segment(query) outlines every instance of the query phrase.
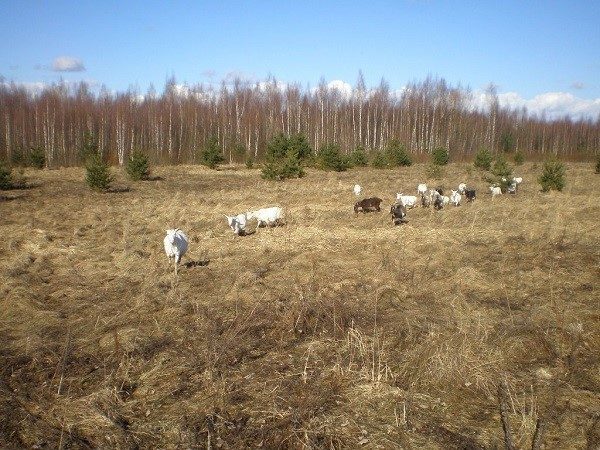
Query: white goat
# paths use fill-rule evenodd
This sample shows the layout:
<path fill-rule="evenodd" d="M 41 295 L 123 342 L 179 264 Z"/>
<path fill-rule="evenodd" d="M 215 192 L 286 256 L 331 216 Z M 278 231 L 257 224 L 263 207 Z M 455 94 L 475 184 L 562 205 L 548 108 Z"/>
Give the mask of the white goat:
<path fill-rule="evenodd" d="M 425 195 L 428 189 L 426 184 L 422 183 L 420 184 L 418 184 L 417 189 L 418 194 L 423 195 Z"/>
<path fill-rule="evenodd" d="M 170 264 L 171 258 L 174 258 L 175 262 L 175 273 L 177 276 L 177 271 L 178 265 L 188 248 L 189 240 L 183 231 L 179 229 L 170 229 L 166 231 L 166 235 L 164 239 L 164 248 Z"/>
<path fill-rule="evenodd" d="M 468 186 L 464 183 L 460 183 L 458 187 L 458 193 L 460 194 L 464 194 L 467 187 Z"/>
<path fill-rule="evenodd" d="M 460 206 L 461 201 L 462 197 L 458 190 L 456 191 L 452 190 L 451 193 L 450 200 L 453 204 L 455 206 Z"/>
<path fill-rule="evenodd" d="M 500 195 L 502 194 L 501 189 L 500 187 L 492 185 L 489 188 L 491 192 L 492 197 L 492 201 L 495 197 L 495 196 Z"/>
<path fill-rule="evenodd" d="M 255 219 L 257 220 L 257 227 L 259 227 L 263 224 L 268 226 L 275 225 L 283 219 L 283 211 L 281 207 L 272 207 L 264 208 L 254 211 L 250 211 L 246 213 L 248 220 Z"/>
<path fill-rule="evenodd" d="M 448 205 L 450 203 L 450 199 L 449 197 L 444 195 L 443 197 L 442 195 L 442 201 L 444 206 Z"/>
<path fill-rule="evenodd" d="M 359 184 L 355 184 L 353 190 L 354 193 L 356 197 L 360 196 L 361 192 L 362 192 L 362 188 Z"/>
<path fill-rule="evenodd" d="M 518 185 L 522 183 L 523 179 L 522 177 L 514 177 L 512 181 Z"/>
<path fill-rule="evenodd" d="M 225 215 L 226 218 L 230 227 L 235 234 L 239 235 L 244 234 L 248 219 L 246 213 L 242 213 L 235 216 L 229 216 Z"/>
<path fill-rule="evenodd" d="M 397 201 L 399 201 L 407 208 L 412 208 L 416 206 L 417 202 L 417 198 L 416 196 L 404 195 L 401 193 L 397 193 L 396 197 Z"/>

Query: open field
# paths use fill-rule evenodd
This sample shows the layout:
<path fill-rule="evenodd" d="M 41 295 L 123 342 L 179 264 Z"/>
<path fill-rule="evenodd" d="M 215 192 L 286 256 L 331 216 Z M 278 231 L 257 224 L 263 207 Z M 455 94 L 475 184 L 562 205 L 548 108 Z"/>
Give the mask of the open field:
<path fill-rule="evenodd" d="M 25 172 L 34 188 L 0 193 L 0 447 L 54 448 L 499 448 L 504 446 L 497 387 L 504 380 L 508 387 L 508 412 L 517 448 L 530 448 L 537 418 L 544 420 L 544 448 L 600 448 L 600 179 L 590 164 L 568 163 L 566 190 L 543 195 L 536 181 L 540 168 L 528 163 L 514 171 L 525 179 L 517 196 L 501 196 L 492 202 L 478 171 L 467 174 L 467 164 L 449 164 L 442 180 L 429 184 L 453 187 L 463 180 L 478 189 L 478 201 L 457 208 L 409 210 L 409 224 L 393 228 L 388 211 L 396 191 L 413 194 L 418 182 L 427 180 L 425 164 L 397 170 L 355 169 L 342 174 L 309 170 L 306 178 L 279 183 L 260 180 L 259 170 L 209 170 L 196 166 L 158 167 L 152 172 L 159 180 L 129 184 L 131 192 L 94 194 L 83 184 L 83 169 Z M 275 204 L 285 207 L 288 224 L 242 237 L 234 236 L 222 215 Z M 161 246 L 165 229 L 181 227 L 190 236 L 190 250 L 176 279 Z M 353 183 L 384 199 L 383 212 L 353 215 Z"/>

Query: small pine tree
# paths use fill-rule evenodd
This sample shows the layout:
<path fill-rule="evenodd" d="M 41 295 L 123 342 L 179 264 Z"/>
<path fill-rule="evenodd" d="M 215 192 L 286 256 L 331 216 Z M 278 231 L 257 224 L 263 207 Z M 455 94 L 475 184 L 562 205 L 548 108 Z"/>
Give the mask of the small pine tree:
<path fill-rule="evenodd" d="M 432 156 L 432 160 L 433 164 L 441 166 L 446 165 L 448 164 L 449 160 L 449 155 L 448 151 L 444 148 L 442 147 L 438 147 L 433 151 Z"/>
<path fill-rule="evenodd" d="M 91 132 L 85 130 L 82 143 L 79 149 L 79 155 L 80 161 L 87 164 L 88 158 L 99 153 L 99 148 L 94 136 Z"/>
<path fill-rule="evenodd" d="M 388 161 L 384 154 L 382 152 L 378 151 L 374 151 L 372 154 L 371 159 L 371 163 L 370 163 L 372 167 L 379 169 L 387 168 L 388 166 Z"/>
<path fill-rule="evenodd" d="M 132 181 L 146 180 L 149 178 L 150 172 L 148 157 L 144 153 L 140 151 L 134 151 L 131 156 L 126 165 L 126 171 Z"/>
<path fill-rule="evenodd" d="M 525 158 L 524 154 L 520 151 L 516 151 L 513 158 L 515 164 L 518 165 L 522 165 L 524 162 Z"/>
<path fill-rule="evenodd" d="M 305 160 L 310 158 L 313 153 L 313 151 L 308 141 L 304 135 L 300 134 L 289 136 L 288 141 L 288 151 L 295 153 L 300 161 Z"/>
<path fill-rule="evenodd" d="M 252 169 L 254 164 L 254 160 L 252 156 L 251 155 L 246 158 L 245 165 L 247 169 Z"/>
<path fill-rule="evenodd" d="M 346 159 L 340 153 L 340 149 L 338 145 L 334 144 L 324 144 L 319 150 L 317 157 L 317 161 L 318 167 L 324 170 L 333 170 L 339 172 L 347 170 L 348 165 Z"/>
<path fill-rule="evenodd" d="M 45 165 L 46 159 L 44 149 L 40 146 L 36 147 L 31 147 L 29 158 L 30 164 L 31 166 L 37 169 L 43 169 Z"/>
<path fill-rule="evenodd" d="M 405 146 L 395 139 L 393 139 L 387 144 L 386 149 L 386 156 L 391 166 L 408 166 L 412 165 L 412 161 L 406 150 Z"/>
<path fill-rule="evenodd" d="M 224 159 L 221 153 L 217 138 L 212 136 L 208 141 L 200 156 L 200 160 L 201 164 L 206 166 L 212 169 L 217 169 L 218 164 L 222 163 Z"/>
<path fill-rule="evenodd" d="M 113 179 L 110 173 L 110 169 L 107 163 L 104 162 L 100 154 L 96 153 L 88 157 L 86 164 L 86 181 L 89 187 L 95 190 L 106 191 L 109 187 Z"/>
<path fill-rule="evenodd" d="M 595 172 L 596 174 L 600 174 L 600 155 L 598 155 L 595 166 Z"/>
<path fill-rule="evenodd" d="M 368 163 L 368 158 L 363 146 L 358 146 L 349 156 L 349 162 L 351 166 L 356 167 L 361 166 L 366 166 Z"/>
<path fill-rule="evenodd" d="M 509 165 L 505 158 L 500 154 L 496 159 L 492 167 L 491 171 L 495 177 L 495 183 L 499 185 L 502 191 L 502 192 L 506 192 L 508 188 L 512 181 L 512 169 Z"/>
<path fill-rule="evenodd" d="M 245 146 L 243 143 L 239 142 L 235 142 L 232 149 L 232 152 L 234 156 L 234 161 L 238 162 L 243 161 L 247 151 Z"/>
<path fill-rule="evenodd" d="M 281 181 L 290 178 L 301 178 L 305 174 L 299 159 L 294 153 L 291 153 L 284 158 L 273 159 L 265 164 L 263 167 L 261 175 L 263 179 Z"/>
<path fill-rule="evenodd" d="M 11 168 L 6 165 L 1 161 L 0 162 L 0 189 L 5 190 L 7 190 L 12 188 L 12 181 L 11 172 L 12 172 Z"/>
<path fill-rule="evenodd" d="M 481 169 L 486 170 L 490 170 L 492 161 L 493 161 L 493 157 L 491 153 L 485 148 L 481 148 L 475 156 L 474 162 L 474 166 Z"/>
<path fill-rule="evenodd" d="M 555 158 L 551 158 L 545 162 L 542 171 L 542 173 L 537 181 L 541 184 L 543 193 L 552 190 L 562 191 L 565 186 L 565 168 L 564 164 Z"/>
<path fill-rule="evenodd" d="M 12 166 L 14 167 L 18 167 L 25 166 L 26 164 L 26 160 L 22 147 L 18 147 L 13 149 L 13 150 L 10 156 L 10 161 Z"/>

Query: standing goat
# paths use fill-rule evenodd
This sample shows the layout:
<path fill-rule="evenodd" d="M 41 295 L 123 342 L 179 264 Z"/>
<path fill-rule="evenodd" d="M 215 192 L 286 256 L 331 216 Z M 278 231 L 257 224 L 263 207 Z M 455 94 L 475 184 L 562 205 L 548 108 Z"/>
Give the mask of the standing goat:
<path fill-rule="evenodd" d="M 361 192 L 362 192 L 362 188 L 359 184 L 355 184 L 353 190 L 354 193 L 356 197 L 360 196 Z"/>
<path fill-rule="evenodd" d="M 240 235 L 244 235 L 248 219 L 246 213 L 242 213 L 235 216 L 224 215 L 226 218 L 230 227 L 235 234 Z"/>
<path fill-rule="evenodd" d="M 170 229 L 166 231 L 166 235 L 164 239 L 164 248 L 170 264 L 171 258 L 174 258 L 175 266 L 175 273 L 177 276 L 178 269 L 178 265 L 188 248 L 189 240 L 183 231 L 179 229 Z"/>

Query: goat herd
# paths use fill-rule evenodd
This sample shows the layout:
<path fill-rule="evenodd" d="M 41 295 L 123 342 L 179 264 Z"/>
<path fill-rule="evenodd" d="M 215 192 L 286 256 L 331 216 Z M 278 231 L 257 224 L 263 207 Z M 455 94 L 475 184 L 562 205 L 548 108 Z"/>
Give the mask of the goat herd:
<path fill-rule="evenodd" d="M 463 195 L 468 203 L 476 200 L 476 191 L 467 187 L 466 183 L 460 183 L 457 190 L 451 190 L 451 196 L 445 196 L 442 188 L 428 189 L 427 184 L 418 184 L 417 189 L 417 195 L 406 195 L 397 192 L 396 200 L 392 205 L 390 211 L 394 225 L 399 225 L 407 222 L 407 209 L 416 207 L 419 203 L 423 208 L 432 206 L 438 211 L 450 204 L 460 206 Z M 247 225 L 252 220 L 256 220 L 256 227 L 265 226 L 274 226 L 280 224 L 283 219 L 283 211 L 281 207 L 275 206 L 246 212 L 231 216 L 225 215 L 229 226 L 236 235 L 242 236 L 247 233 Z M 189 241 L 185 233 L 179 229 L 168 229 L 164 241 L 164 248 L 169 260 L 174 259 L 176 275 L 178 265 L 188 248 Z M 376 197 L 362 199 L 354 204 L 354 213 L 362 212 L 381 211 L 380 205 L 383 199 Z M 514 177 L 509 184 L 506 178 L 501 179 L 507 185 L 506 193 L 516 194 L 519 185 L 523 181 L 521 177 Z M 495 184 L 489 187 L 493 199 L 498 195 L 502 194 L 501 188 Z M 363 190 L 361 186 L 356 184 L 353 189 L 355 196 L 359 197 Z"/>
<path fill-rule="evenodd" d="M 445 196 L 442 188 L 428 189 L 427 184 L 419 184 L 417 187 L 417 195 L 405 195 L 402 193 L 397 193 L 395 202 L 391 207 L 390 211 L 394 224 L 398 225 L 406 222 L 407 209 L 414 208 L 419 202 L 422 207 L 429 207 L 432 205 L 436 210 L 440 210 L 450 203 L 456 206 L 460 206 L 463 196 L 466 198 L 467 202 L 473 202 L 476 198 L 476 193 L 475 189 L 469 189 L 465 183 L 460 183 L 457 190 L 451 190 L 451 196 Z M 366 198 L 355 203 L 354 208 L 355 213 L 361 212 L 377 211 L 381 210 L 380 205 L 383 200 L 377 197 Z M 524 180 L 520 177 L 514 177 L 509 184 L 507 178 L 502 178 L 502 182 L 507 185 L 507 193 L 516 194 L 519 185 Z M 491 185 L 489 188 L 493 199 L 496 196 L 502 194 L 501 186 Z M 353 189 L 355 195 L 359 197 L 362 192 L 362 187 L 356 183 Z"/>

